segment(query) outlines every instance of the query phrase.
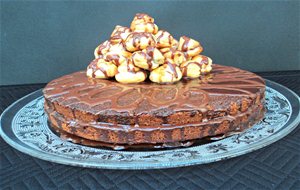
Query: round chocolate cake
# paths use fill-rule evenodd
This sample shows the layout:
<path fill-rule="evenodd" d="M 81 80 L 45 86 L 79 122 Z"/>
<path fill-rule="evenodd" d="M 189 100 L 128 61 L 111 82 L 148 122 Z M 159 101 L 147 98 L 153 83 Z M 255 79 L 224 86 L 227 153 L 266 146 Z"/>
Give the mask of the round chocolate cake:
<path fill-rule="evenodd" d="M 88 78 L 85 71 L 78 72 L 53 80 L 44 88 L 45 108 L 51 125 L 62 133 L 81 139 L 76 142 L 92 145 L 123 148 L 145 146 L 162 147 L 191 145 L 193 141 L 209 137 L 227 135 L 245 130 L 261 119 L 264 115 L 265 83 L 263 79 L 253 73 L 232 67 L 213 64 L 213 71 L 194 80 L 184 79 L 172 84 L 157 84 L 148 80 L 135 84 L 123 84 L 113 80 L 108 80 Z"/>
<path fill-rule="evenodd" d="M 62 137 L 85 145 L 107 147 L 115 149 L 140 148 L 157 148 L 187 146 L 213 138 L 218 139 L 245 130 L 261 119 L 264 114 L 264 100 L 265 84 L 262 78 L 250 72 L 234 68 L 214 64 L 211 58 L 202 54 L 203 48 L 199 41 L 182 35 L 178 41 L 170 33 L 164 30 L 159 30 L 152 17 L 143 13 L 136 14 L 129 27 L 116 25 L 109 39 L 97 46 L 94 52 L 95 59 L 87 66 L 87 70 L 67 75 L 52 81 L 44 88 L 45 108 L 48 115 L 50 125 Z"/>

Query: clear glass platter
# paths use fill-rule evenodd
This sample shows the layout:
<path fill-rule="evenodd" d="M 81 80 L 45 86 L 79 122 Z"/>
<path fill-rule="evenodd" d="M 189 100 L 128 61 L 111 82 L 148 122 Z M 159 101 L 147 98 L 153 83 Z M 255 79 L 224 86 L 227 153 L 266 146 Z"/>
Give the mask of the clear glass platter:
<path fill-rule="evenodd" d="M 240 134 L 234 135 L 221 140 L 195 146 L 168 150 L 142 151 L 120 151 L 89 147 L 72 143 L 61 139 L 49 129 L 47 122 L 47 117 L 42 106 L 44 101 L 41 90 L 36 91 L 20 99 L 7 108 L 2 114 L 0 120 L 0 133 L 3 139 L 13 147 L 22 152 L 41 159 L 62 164 L 84 167 L 115 169 L 150 169 L 180 167 L 198 164 L 210 163 L 234 157 L 248 153 L 266 146 L 282 138 L 292 131 L 300 123 L 300 99 L 295 93 L 285 87 L 273 82 L 266 80 L 267 85 L 266 92 L 266 105 L 267 111 L 264 118 L 258 123 L 251 128 Z"/>

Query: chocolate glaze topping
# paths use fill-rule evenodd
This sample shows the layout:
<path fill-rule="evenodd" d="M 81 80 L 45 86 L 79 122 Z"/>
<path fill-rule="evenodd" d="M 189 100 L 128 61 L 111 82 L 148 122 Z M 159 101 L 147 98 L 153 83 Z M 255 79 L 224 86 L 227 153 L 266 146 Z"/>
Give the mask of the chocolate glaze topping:
<path fill-rule="evenodd" d="M 62 77 L 50 82 L 44 89 L 45 105 L 45 110 L 51 123 L 66 132 L 91 140 L 102 142 L 101 146 L 105 146 L 114 148 L 122 145 L 124 149 L 130 147 L 134 144 L 150 144 L 156 147 L 160 143 L 173 143 L 186 141 L 241 131 L 250 127 L 262 118 L 264 113 L 264 98 L 265 84 L 262 78 L 250 72 L 231 67 L 215 65 L 212 72 L 198 79 L 190 80 L 182 80 L 176 83 L 160 85 L 148 81 L 137 84 L 122 84 L 112 80 L 107 80 L 87 78 L 84 72 L 78 72 Z M 183 146 L 180 144 L 172 144 L 172 146 Z"/>
<path fill-rule="evenodd" d="M 213 64 L 214 69 L 210 74 L 206 75 L 200 79 L 188 80 L 183 80 L 173 84 L 166 84 L 162 85 L 149 82 L 145 82 L 137 84 L 122 84 L 112 80 L 107 80 L 88 78 L 84 71 L 78 72 L 68 75 L 62 77 L 52 81 L 44 88 L 44 97 L 50 101 L 60 102 L 65 106 L 96 114 L 106 111 L 111 111 L 123 113 L 133 116 L 157 111 L 163 108 L 171 111 L 198 110 L 204 112 L 209 109 L 220 110 L 228 109 L 225 105 L 224 101 L 239 101 L 241 97 L 255 97 L 255 95 L 260 89 L 264 88 L 265 84 L 262 78 L 250 72 L 231 67 L 222 66 Z M 226 94 L 226 99 L 222 97 Z"/>

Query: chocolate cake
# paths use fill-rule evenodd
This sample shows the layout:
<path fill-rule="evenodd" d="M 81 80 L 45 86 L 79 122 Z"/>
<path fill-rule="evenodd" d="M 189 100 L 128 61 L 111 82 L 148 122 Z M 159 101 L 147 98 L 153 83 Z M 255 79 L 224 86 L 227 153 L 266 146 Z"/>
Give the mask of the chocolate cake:
<path fill-rule="evenodd" d="M 45 108 L 51 127 L 64 138 L 72 139 L 73 142 L 93 146 L 109 147 L 114 149 L 141 148 L 156 148 L 189 146 L 204 139 L 221 138 L 245 130 L 261 119 L 264 114 L 264 100 L 265 84 L 262 78 L 250 72 L 231 67 L 214 64 L 212 59 L 202 54 L 203 48 L 199 42 L 186 36 L 181 36 L 178 42 L 168 31 L 159 30 L 152 17 L 146 14 L 136 14 L 129 28 L 121 26 L 116 26 L 109 39 L 100 44 L 94 51 L 95 59 L 91 61 L 86 70 L 67 75 L 50 82 L 44 89 Z"/>
<path fill-rule="evenodd" d="M 103 80 L 87 78 L 84 71 L 67 75 L 52 81 L 44 88 L 45 109 L 49 117 L 49 121 L 55 126 L 68 133 L 87 139 L 120 146 L 125 145 L 172 143 L 198 139 L 210 136 L 224 135 L 234 132 L 240 132 L 250 127 L 262 118 L 264 113 L 264 100 L 265 84 L 262 78 L 250 72 L 231 67 L 214 64 L 214 69 L 211 73 L 194 80 L 183 80 L 173 84 L 160 85 L 148 81 L 137 84 L 122 84 L 112 80 Z"/>

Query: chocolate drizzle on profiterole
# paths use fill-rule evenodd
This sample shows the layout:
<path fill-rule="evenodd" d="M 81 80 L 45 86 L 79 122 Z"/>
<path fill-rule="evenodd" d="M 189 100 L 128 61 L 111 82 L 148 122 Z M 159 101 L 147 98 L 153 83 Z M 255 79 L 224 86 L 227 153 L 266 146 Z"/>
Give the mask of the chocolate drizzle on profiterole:
<path fill-rule="evenodd" d="M 147 39 L 147 46 L 145 47 L 149 46 L 153 46 L 155 45 L 155 41 L 153 37 L 150 33 L 144 32 L 133 32 L 126 38 L 128 39 L 132 38 L 132 46 L 138 49 L 138 50 L 145 49 L 141 46 L 143 45 L 142 38 Z"/>
<path fill-rule="evenodd" d="M 97 51 L 98 55 L 103 55 L 103 50 L 107 50 L 108 52 L 108 50 L 111 45 L 109 41 L 106 41 L 104 42 L 97 47 L 98 48 Z"/>
<path fill-rule="evenodd" d="M 206 64 L 210 63 L 208 61 L 208 57 L 204 56 L 203 55 L 201 62 L 199 63 L 204 64 L 208 65 Z M 200 66 L 201 68 L 201 65 Z"/>
<path fill-rule="evenodd" d="M 183 40 L 184 38 L 184 43 L 182 43 L 181 49 L 184 53 L 185 52 L 187 51 L 189 46 L 188 47 L 190 39 L 191 38 L 185 37 L 187 36 L 182 36 Z"/>
<path fill-rule="evenodd" d="M 200 71 L 201 69 L 202 64 L 202 60 L 201 63 L 195 61 L 191 61 L 189 62 L 185 65 L 183 66 L 185 67 L 182 67 L 183 72 L 183 76 L 187 76 L 188 69 L 187 69 L 189 65 L 194 64 L 196 64 L 199 68 Z M 203 62 L 204 63 L 209 63 L 207 62 Z"/>
<path fill-rule="evenodd" d="M 106 78 L 108 77 L 107 71 L 103 68 L 100 66 L 99 68 L 98 63 L 98 62 L 100 59 L 104 59 L 103 58 L 101 55 L 100 57 L 93 60 L 88 67 L 89 68 L 90 68 L 94 71 L 99 70 L 103 73 Z M 94 78 L 96 77 L 95 72 L 93 72 L 92 75 Z"/>
<path fill-rule="evenodd" d="M 170 47 L 173 43 L 174 38 L 166 31 L 162 30 L 160 30 L 158 34 L 159 34 L 157 38 L 156 37 L 157 45 L 157 46 Z M 162 38 L 166 35 L 168 40 L 167 43 L 168 41 L 168 45 L 161 44 Z"/>
<path fill-rule="evenodd" d="M 150 46 L 146 48 L 146 53 L 142 52 L 145 57 L 146 58 L 149 70 L 151 70 L 152 66 L 152 62 L 154 55 L 154 51 L 155 47 L 152 47 Z"/>
<path fill-rule="evenodd" d="M 114 62 L 116 65 L 117 66 L 121 65 L 120 64 L 120 60 L 119 62 L 120 58 L 120 55 L 114 54 L 108 54 L 110 55 L 106 55 L 106 60 L 109 61 Z"/>
<path fill-rule="evenodd" d="M 143 56 L 146 61 L 146 62 L 148 66 L 149 70 L 152 70 L 152 63 L 154 55 L 154 47 L 150 47 L 150 46 L 146 48 L 146 52 L 142 51 L 140 51 L 138 52 L 140 56 Z M 138 55 L 137 54 L 133 54 L 132 59 L 132 63 L 133 61 L 134 65 L 137 65 L 134 60 L 135 60 L 134 56 Z"/>
<path fill-rule="evenodd" d="M 165 63 L 169 66 L 172 71 L 171 75 L 172 74 L 173 76 L 173 72 L 176 79 L 177 77 L 178 79 L 178 74 L 176 69 L 177 65 L 176 64 L 171 62 L 168 60 L 167 59 Z"/>
<path fill-rule="evenodd" d="M 154 21 L 154 19 L 148 15 L 144 13 L 137 13 L 136 16 L 137 19 L 141 19 L 144 21 L 142 22 L 148 23 L 149 22 L 153 23 Z"/>

